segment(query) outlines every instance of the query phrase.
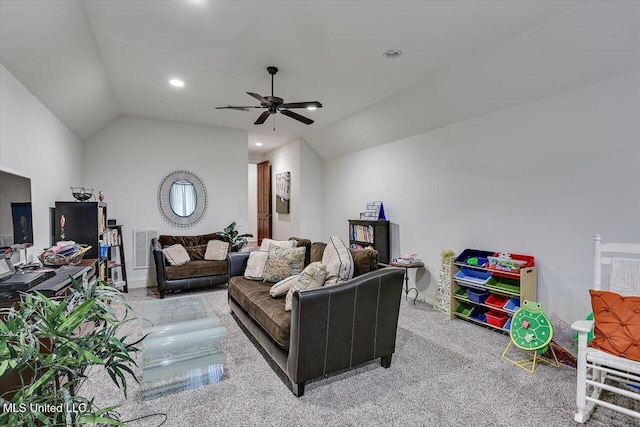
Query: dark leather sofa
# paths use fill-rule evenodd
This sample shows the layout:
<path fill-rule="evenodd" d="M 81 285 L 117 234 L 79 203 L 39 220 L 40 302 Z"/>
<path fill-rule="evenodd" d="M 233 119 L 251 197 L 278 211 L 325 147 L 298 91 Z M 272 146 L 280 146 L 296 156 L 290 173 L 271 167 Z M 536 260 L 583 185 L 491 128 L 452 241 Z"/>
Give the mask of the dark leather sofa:
<path fill-rule="evenodd" d="M 157 282 L 160 298 L 164 298 L 165 293 L 172 290 L 191 289 L 216 286 L 222 284 L 226 284 L 229 280 L 229 256 L 225 260 L 217 261 L 204 260 L 204 255 L 209 240 L 221 240 L 215 233 L 192 236 L 180 236 L 162 235 L 151 240 L 151 248 L 155 264 Z M 192 260 L 185 264 L 177 266 L 167 265 L 162 248 L 175 244 L 182 244 Z"/>
<path fill-rule="evenodd" d="M 355 277 L 338 285 L 309 289 L 294 293 L 291 312 L 284 311 L 284 298 L 272 298 L 268 292 L 272 284 L 247 279 L 242 276 L 250 253 L 230 253 L 230 278 L 228 290 L 228 301 L 232 312 L 290 380 L 293 394 L 299 397 L 304 394 L 305 383 L 309 380 L 356 366 L 378 358 L 383 367 L 388 368 L 395 350 L 396 333 L 404 273 L 402 269 L 392 267 L 378 268 L 376 251 L 368 251 L 364 257 L 358 255 L 358 250 L 351 250 L 355 257 Z M 307 247 L 307 263 L 321 260 L 323 247 L 315 243 L 312 251 L 310 240 L 302 243 Z M 371 253 L 375 253 L 375 270 L 363 273 L 371 263 Z"/>

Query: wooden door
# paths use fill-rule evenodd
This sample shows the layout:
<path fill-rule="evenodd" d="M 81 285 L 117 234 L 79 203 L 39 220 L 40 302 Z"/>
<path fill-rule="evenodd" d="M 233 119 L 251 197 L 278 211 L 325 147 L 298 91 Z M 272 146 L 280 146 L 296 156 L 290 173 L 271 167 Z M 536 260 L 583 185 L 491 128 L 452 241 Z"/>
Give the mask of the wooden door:
<path fill-rule="evenodd" d="M 269 161 L 265 161 L 257 164 L 257 226 L 258 232 L 257 241 L 258 247 L 264 238 L 271 238 L 271 217 L 272 213 L 271 206 L 271 169 Z"/>

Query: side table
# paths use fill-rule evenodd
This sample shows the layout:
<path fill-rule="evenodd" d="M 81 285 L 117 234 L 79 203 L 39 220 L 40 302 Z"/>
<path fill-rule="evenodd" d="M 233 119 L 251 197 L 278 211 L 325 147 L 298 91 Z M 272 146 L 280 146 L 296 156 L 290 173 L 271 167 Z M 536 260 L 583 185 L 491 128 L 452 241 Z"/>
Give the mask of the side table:
<path fill-rule="evenodd" d="M 409 264 L 390 262 L 389 265 L 396 267 L 405 268 L 405 296 L 407 300 L 409 295 L 410 291 L 415 290 L 416 294 L 414 298 L 414 303 L 415 305 L 418 294 L 418 289 L 415 287 L 409 288 L 408 281 L 409 281 L 408 274 L 408 270 L 417 268 L 424 267 L 423 262 Z"/>

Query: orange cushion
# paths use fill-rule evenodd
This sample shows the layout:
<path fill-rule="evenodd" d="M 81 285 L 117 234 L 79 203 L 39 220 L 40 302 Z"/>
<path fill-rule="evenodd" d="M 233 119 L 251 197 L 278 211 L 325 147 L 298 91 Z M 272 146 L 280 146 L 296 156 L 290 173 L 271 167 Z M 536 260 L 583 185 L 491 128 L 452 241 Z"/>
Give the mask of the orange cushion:
<path fill-rule="evenodd" d="M 632 360 L 640 361 L 640 296 L 630 296 L 624 297 L 612 292 L 590 290 L 592 307 L 594 316 L 594 338 L 588 345 L 606 352 Z"/>

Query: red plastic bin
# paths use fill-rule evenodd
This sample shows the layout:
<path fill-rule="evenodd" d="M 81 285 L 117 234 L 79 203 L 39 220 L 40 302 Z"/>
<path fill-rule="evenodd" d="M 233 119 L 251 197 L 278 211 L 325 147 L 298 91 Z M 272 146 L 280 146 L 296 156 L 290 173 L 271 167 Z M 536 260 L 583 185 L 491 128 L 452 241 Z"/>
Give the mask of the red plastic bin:
<path fill-rule="evenodd" d="M 487 264 L 486 269 L 491 270 L 493 275 L 505 277 L 513 277 L 514 274 L 519 275 L 521 270 L 525 269 L 529 267 L 533 267 L 535 263 L 534 257 L 529 255 L 515 254 L 511 253 L 510 255 L 511 259 L 525 261 L 526 263 L 520 267 L 509 270 L 498 269 L 495 265 L 491 263 L 491 259 Z M 492 257 L 499 257 L 500 253 L 496 252 Z"/>
<path fill-rule="evenodd" d="M 505 304 L 509 301 L 509 297 L 501 295 L 496 294 L 492 294 L 483 302 L 487 305 L 498 308 L 503 308 Z"/>
<path fill-rule="evenodd" d="M 485 313 L 486 319 L 486 323 L 497 327 L 502 328 L 509 316 L 505 313 L 491 310 Z"/>

